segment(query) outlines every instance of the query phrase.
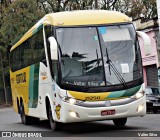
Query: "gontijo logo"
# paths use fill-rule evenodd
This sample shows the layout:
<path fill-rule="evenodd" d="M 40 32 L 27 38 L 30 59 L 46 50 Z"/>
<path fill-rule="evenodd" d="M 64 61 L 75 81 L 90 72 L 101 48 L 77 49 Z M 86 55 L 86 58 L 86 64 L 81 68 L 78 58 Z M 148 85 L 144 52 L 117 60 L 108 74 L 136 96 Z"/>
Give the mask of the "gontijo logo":
<path fill-rule="evenodd" d="M 48 78 L 47 76 L 47 72 L 41 72 L 40 74 L 42 78 L 42 80 L 44 80 Z"/>
<path fill-rule="evenodd" d="M 24 83 L 26 82 L 26 72 L 21 73 L 16 75 L 16 80 L 17 84 Z"/>

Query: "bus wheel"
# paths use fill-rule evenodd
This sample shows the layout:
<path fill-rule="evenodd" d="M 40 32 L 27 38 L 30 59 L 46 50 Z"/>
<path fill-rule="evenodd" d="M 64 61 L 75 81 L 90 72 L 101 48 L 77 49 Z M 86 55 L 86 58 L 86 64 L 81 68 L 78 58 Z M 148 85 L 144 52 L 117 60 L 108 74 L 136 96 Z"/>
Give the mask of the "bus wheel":
<path fill-rule="evenodd" d="M 127 118 L 120 118 L 118 119 L 114 119 L 113 121 L 114 125 L 120 127 L 125 126 L 126 122 L 127 122 Z"/>
<path fill-rule="evenodd" d="M 61 123 L 54 121 L 52 115 L 52 110 L 50 104 L 49 106 L 49 110 L 48 114 L 49 112 L 48 117 L 50 124 L 50 126 L 53 131 L 56 131 L 61 130 L 61 126 L 62 127 Z"/>
<path fill-rule="evenodd" d="M 29 116 L 25 115 L 24 108 L 24 106 L 23 101 L 20 105 L 20 115 L 22 123 L 26 125 L 30 124 L 30 120 Z"/>

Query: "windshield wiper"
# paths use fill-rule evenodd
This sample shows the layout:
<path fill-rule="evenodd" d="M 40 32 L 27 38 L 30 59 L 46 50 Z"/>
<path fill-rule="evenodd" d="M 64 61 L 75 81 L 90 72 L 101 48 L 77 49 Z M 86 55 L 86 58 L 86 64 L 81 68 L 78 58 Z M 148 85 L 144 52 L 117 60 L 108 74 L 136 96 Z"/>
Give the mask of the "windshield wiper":
<path fill-rule="evenodd" d="M 106 47 L 106 53 L 107 61 L 106 62 L 108 65 L 110 76 L 111 74 L 111 72 L 110 65 L 111 67 L 110 62 L 111 60 L 109 58 L 108 51 Z"/>
<path fill-rule="evenodd" d="M 97 62 L 99 68 L 99 66 L 100 62 L 98 54 L 97 49 L 96 50 Z"/>
<path fill-rule="evenodd" d="M 111 74 L 111 68 L 113 72 L 116 76 L 120 82 L 121 83 L 122 83 L 125 88 L 129 88 L 128 87 L 124 79 L 119 72 L 115 66 L 109 58 L 109 56 L 107 48 L 106 49 L 106 53 L 107 61 L 106 62 L 108 65 L 110 76 Z"/>

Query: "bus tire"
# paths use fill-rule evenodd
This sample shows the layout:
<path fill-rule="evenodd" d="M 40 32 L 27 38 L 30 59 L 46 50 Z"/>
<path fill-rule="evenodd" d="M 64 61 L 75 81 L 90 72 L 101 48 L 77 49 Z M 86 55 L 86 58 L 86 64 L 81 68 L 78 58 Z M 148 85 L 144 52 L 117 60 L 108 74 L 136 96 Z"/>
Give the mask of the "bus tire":
<path fill-rule="evenodd" d="M 54 131 L 56 131 L 61 130 L 62 126 L 60 122 L 57 122 L 53 120 L 52 114 L 52 110 L 50 105 L 49 103 L 48 117 L 51 129 Z"/>
<path fill-rule="evenodd" d="M 23 124 L 27 125 L 31 123 L 31 120 L 29 116 L 25 115 L 24 107 L 23 100 L 20 105 L 20 106 L 19 110 L 20 108 L 20 114 L 21 120 Z"/>
<path fill-rule="evenodd" d="M 114 119 L 113 121 L 114 125 L 118 127 L 122 127 L 125 126 L 126 122 L 127 122 L 127 118 L 117 118 L 119 119 Z"/>

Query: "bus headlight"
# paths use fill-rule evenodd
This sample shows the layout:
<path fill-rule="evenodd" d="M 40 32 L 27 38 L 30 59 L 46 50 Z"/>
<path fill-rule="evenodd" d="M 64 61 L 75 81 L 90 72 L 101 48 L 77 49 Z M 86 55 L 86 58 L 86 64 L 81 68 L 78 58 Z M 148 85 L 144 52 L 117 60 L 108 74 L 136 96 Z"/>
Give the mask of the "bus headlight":
<path fill-rule="evenodd" d="M 134 95 L 129 98 L 135 99 L 138 99 L 144 96 L 144 91 L 140 92 L 138 92 Z"/>
<path fill-rule="evenodd" d="M 60 96 L 61 100 L 68 103 L 72 105 L 76 105 L 77 103 L 77 105 L 83 102 L 84 101 L 79 100 L 69 97 L 64 97 Z"/>
<path fill-rule="evenodd" d="M 76 99 L 72 98 L 69 98 L 68 100 L 69 104 L 73 104 L 72 105 L 76 104 Z"/>

